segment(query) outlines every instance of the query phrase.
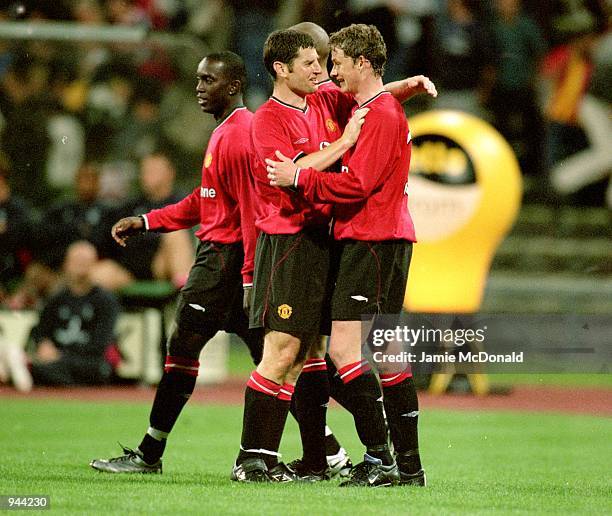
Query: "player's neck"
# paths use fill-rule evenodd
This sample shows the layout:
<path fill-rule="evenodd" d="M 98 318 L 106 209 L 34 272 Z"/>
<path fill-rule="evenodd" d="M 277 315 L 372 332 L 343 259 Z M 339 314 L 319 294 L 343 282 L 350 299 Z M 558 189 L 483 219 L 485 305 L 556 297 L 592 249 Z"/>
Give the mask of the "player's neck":
<path fill-rule="evenodd" d="M 384 87 L 382 77 L 378 76 L 372 76 L 364 79 L 360 84 L 358 90 L 354 95 L 355 99 L 359 105 L 361 105 L 381 92 L 384 91 Z"/>
<path fill-rule="evenodd" d="M 272 96 L 284 103 L 302 109 L 306 108 L 306 101 L 305 96 L 301 96 L 297 93 L 290 89 L 286 84 L 282 83 L 275 83 L 273 90 Z"/>
<path fill-rule="evenodd" d="M 242 97 L 243 96 L 239 95 L 231 98 L 231 100 L 222 112 L 214 115 L 216 122 L 219 123 L 226 119 L 236 108 L 244 106 Z"/>

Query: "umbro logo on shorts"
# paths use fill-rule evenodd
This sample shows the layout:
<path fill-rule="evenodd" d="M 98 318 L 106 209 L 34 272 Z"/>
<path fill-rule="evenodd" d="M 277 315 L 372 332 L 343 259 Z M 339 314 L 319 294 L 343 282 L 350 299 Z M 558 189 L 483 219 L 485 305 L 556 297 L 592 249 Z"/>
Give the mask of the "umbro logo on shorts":
<path fill-rule="evenodd" d="M 368 302 L 369 299 L 367 297 L 360 295 L 352 295 L 351 298 L 357 301 L 361 301 Z"/>
<path fill-rule="evenodd" d="M 189 304 L 189 306 L 196 310 L 200 311 L 205 312 L 206 308 L 198 304 L 192 303 L 193 304 Z"/>

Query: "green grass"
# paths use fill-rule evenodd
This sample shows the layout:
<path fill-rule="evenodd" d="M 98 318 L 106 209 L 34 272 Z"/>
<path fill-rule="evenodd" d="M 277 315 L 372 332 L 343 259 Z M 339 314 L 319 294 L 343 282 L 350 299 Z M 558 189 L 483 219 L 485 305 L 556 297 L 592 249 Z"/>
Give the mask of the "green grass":
<path fill-rule="evenodd" d="M 135 447 L 147 424 L 149 403 L 86 403 L 74 401 L 38 400 L 19 401 L 2 399 L 0 407 L 0 494 L 50 494 L 53 514 L 242 514 L 246 515 L 307 514 L 376 514 L 539 513 L 612 514 L 612 483 L 610 475 L 612 420 L 598 417 L 502 413 L 427 411 L 421 415 L 421 448 L 430 483 L 428 488 L 339 489 L 335 483 L 311 485 L 242 485 L 229 482 L 228 475 L 238 447 L 241 423 L 241 407 L 188 405 L 171 436 L 165 459 L 165 473 L 160 476 L 116 476 L 97 473 L 87 466 L 91 458 L 118 455 L 117 440 Z M 328 421 L 355 459 L 362 453 L 348 415 L 339 409 L 332 409 Z M 299 454 L 299 437 L 294 423 L 290 421 L 281 449 L 289 461 Z"/>

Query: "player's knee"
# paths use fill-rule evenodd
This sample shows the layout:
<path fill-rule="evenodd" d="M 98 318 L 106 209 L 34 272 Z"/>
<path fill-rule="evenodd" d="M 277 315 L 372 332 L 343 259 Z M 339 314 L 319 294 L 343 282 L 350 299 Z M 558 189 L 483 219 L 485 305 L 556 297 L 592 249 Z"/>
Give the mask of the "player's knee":
<path fill-rule="evenodd" d="M 298 350 L 293 347 L 288 347 L 280 349 L 277 357 L 277 361 L 279 368 L 285 372 L 289 372 L 293 367 L 297 358 L 298 354 Z"/>
<path fill-rule="evenodd" d="M 173 330 L 167 342 L 167 354 L 171 356 L 178 356 L 198 360 L 200 353 L 204 346 L 215 334 L 207 335 L 196 333 L 180 328 L 180 326 L 176 326 Z"/>
<path fill-rule="evenodd" d="M 264 350 L 262 362 L 263 367 L 267 370 L 272 370 L 280 376 L 285 376 L 294 365 L 298 356 L 300 348 L 300 339 L 292 335 L 277 332 L 268 334 L 264 343 Z"/>

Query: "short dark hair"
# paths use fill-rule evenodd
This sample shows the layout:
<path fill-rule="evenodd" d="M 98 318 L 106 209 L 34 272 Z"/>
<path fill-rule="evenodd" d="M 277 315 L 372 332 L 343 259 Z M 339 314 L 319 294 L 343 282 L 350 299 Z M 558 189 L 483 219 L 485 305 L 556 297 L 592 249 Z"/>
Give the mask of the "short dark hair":
<path fill-rule="evenodd" d="M 241 90 L 244 94 L 247 86 L 247 75 L 244 60 L 236 53 L 229 51 L 221 51 L 208 54 L 204 57 L 210 61 L 222 62 L 224 65 L 224 72 L 227 79 L 231 81 L 236 80 L 240 81 L 241 85 Z"/>
<path fill-rule="evenodd" d="M 277 61 L 287 64 L 291 70 L 294 59 L 297 57 L 301 48 L 316 48 L 312 37 L 304 33 L 291 29 L 273 31 L 267 38 L 264 44 L 263 53 L 264 65 L 274 80 L 277 77 L 273 65 Z"/>
<path fill-rule="evenodd" d="M 369 60 L 376 75 L 383 77 L 384 71 L 384 67 L 387 58 L 386 53 L 386 46 L 380 31 L 373 25 L 357 24 L 353 24 L 334 33 L 330 37 L 330 48 L 336 47 L 342 50 L 346 56 L 351 57 L 355 61 L 361 56 Z"/>

